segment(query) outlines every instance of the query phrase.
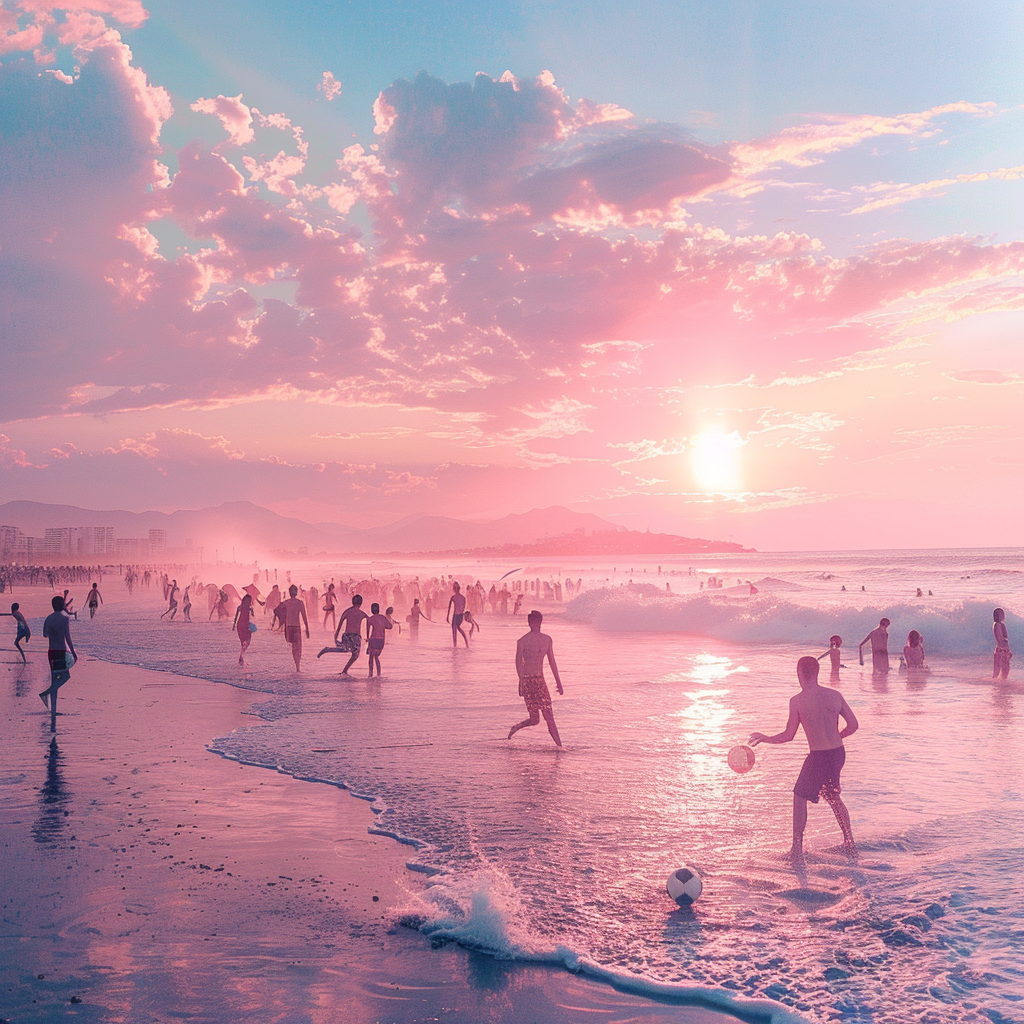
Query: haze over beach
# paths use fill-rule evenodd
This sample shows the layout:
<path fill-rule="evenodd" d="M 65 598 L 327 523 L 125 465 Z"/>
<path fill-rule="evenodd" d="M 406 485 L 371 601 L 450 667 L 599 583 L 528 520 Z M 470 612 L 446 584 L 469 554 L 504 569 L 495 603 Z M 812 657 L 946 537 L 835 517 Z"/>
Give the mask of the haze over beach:
<path fill-rule="evenodd" d="M 366 4 L 159 0 L 0 0 L 0 707 L 7 732 L 0 772 L 0 1021 L 96 1020 L 570 1022 L 1024 1024 L 1018 869 L 1024 861 L 1020 686 L 1012 655 L 1024 632 L 1024 97 L 1020 78 L 1024 9 L 998 0 L 967 6 L 663 3 L 375 0 Z"/>

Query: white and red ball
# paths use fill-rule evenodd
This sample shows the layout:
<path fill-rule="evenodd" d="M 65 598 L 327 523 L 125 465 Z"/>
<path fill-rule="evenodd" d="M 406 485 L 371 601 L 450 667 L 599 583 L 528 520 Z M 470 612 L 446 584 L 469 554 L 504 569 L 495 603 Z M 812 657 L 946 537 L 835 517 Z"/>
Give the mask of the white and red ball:
<path fill-rule="evenodd" d="M 754 752 L 749 746 L 743 745 L 737 745 L 730 749 L 728 756 L 728 763 L 730 768 L 735 772 L 743 774 L 751 770 L 755 763 L 755 757 Z"/>
<path fill-rule="evenodd" d="M 693 868 L 684 866 L 672 873 L 669 877 L 666 884 L 666 890 L 669 896 L 681 907 L 689 907 L 698 899 L 702 891 L 702 882 L 699 876 Z"/>

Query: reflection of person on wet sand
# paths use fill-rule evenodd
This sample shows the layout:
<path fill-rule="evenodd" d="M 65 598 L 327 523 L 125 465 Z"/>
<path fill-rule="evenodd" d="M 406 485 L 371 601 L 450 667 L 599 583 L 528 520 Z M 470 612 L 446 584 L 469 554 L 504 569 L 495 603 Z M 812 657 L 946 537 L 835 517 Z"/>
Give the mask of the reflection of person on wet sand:
<path fill-rule="evenodd" d="M 553 645 L 550 636 L 540 632 L 543 616 L 539 611 L 533 610 L 528 615 L 529 632 L 518 640 L 515 660 L 519 683 L 519 694 L 524 698 L 529 714 L 528 718 L 512 726 L 506 738 L 511 739 L 516 732 L 524 728 L 538 725 L 542 714 L 551 736 L 558 747 L 563 746 L 554 720 L 551 697 L 543 673 L 544 658 L 548 659 L 559 695 L 564 692 L 553 653 Z"/>
<path fill-rule="evenodd" d="M 850 858 L 856 858 L 858 853 L 852 832 L 848 810 L 841 799 L 840 774 L 845 761 L 844 738 L 853 734 L 859 728 L 856 717 L 839 691 L 818 685 L 819 662 L 814 657 L 803 657 L 798 661 L 797 670 L 801 691 L 790 699 L 789 719 L 784 730 L 770 737 L 756 731 L 749 739 L 751 747 L 762 743 L 779 744 L 791 741 L 795 736 L 798 727 L 802 727 L 810 749 L 793 790 L 793 838 L 789 858 L 798 867 L 804 863 L 803 836 L 807 819 L 807 801 L 817 802 L 822 795 L 833 811 L 843 834 L 843 850 Z M 840 715 L 846 723 L 841 732 L 837 726 Z"/>
<path fill-rule="evenodd" d="M 993 613 L 993 633 L 996 645 L 994 653 L 993 670 L 993 679 L 1007 679 L 1010 667 L 1010 661 L 1012 657 L 1005 620 L 1005 611 L 1001 608 L 996 608 Z"/>
<path fill-rule="evenodd" d="M 883 617 L 876 628 L 869 633 L 859 645 L 859 651 L 870 642 L 872 655 L 872 669 L 875 674 L 889 673 L 890 669 L 887 646 L 888 635 L 887 629 L 891 621 Z"/>

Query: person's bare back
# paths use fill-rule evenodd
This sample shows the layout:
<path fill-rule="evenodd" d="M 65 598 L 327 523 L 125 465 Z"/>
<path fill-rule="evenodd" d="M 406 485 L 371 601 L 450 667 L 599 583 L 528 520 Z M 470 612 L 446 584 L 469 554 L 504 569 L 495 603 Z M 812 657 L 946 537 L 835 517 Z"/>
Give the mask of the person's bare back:
<path fill-rule="evenodd" d="M 790 703 L 791 714 L 795 712 L 807 739 L 810 750 L 829 750 L 843 745 L 838 722 L 841 713 L 848 722 L 852 714 L 842 694 L 834 689 L 818 685 L 802 690 L 791 698 Z"/>

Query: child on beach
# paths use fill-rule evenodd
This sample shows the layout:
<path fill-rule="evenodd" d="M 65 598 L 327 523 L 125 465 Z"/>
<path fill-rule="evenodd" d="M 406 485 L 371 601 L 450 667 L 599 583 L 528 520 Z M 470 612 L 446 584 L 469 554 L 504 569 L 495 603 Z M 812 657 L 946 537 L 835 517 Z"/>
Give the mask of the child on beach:
<path fill-rule="evenodd" d="M 401 624 L 396 622 L 394 616 L 394 606 L 390 606 L 385 609 L 385 615 L 392 626 L 392 628 L 397 628 L 399 635 L 401 634 Z"/>
<path fill-rule="evenodd" d="M 1001 608 L 996 608 L 993 613 L 993 633 L 996 645 L 994 653 L 993 670 L 993 680 L 1000 678 L 1005 681 L 1008 676 L 1012 654 L 1009 644 L 1007 629 L 1005 623 L 1005 611 Z"/>
<path fill-rule="evenodd" d="M 843 739 L 853 734 L 858 728 L 858 720 L 839 691 L 818 685 L 819 662 L 816 658 L 807 656 L 798 660 L 797 673 L 801 691 L 790 699 L 788 723 L 783 731 L 769 737 L 759 732 L 752 733 L 749 742 L 752 747 L 762 743 L 780 744 L 792 741 L 799 726 L 803 728 L 810 749 L 793 790 L 793 836 L 789 859 L 798 869 L 804 865 L 803 834 L 806 826 L 808 801 L 816 803 L 822 795 L 833 811 L 843 835 L 843 850 L 852 859 L 858 855 L 847 808 L 841 799 L 840 773 L 845 762 Z M 845 727 L 840 731 L 838 727 L 839 716 L 845 720 Z"/>
<path fill-rule="evenodd" d="M 31 637 L 31 631 L 24 616 L 20 611 L 20 604 L 17 602 L 13 602 L 9 613 L 0 613 L 0 615 L 12 617 L 16 623 L 16 638 L 14 642 L 15 646 L 22 658 L 23 662 L 27 660 L 24 651 L 21 646 L 22 641 L 28 641 Z"/>
<path fill-rule="evenodd" d="M 831 668 L 830 677 L 830 681 L 839 681 L 840 678 L 839 673 L 840 668 L 845 667 L 841 663 L 841 654 L 842 638 L 838 635 L 834 635 L 830 637 L 830 649 L 818 657 L 819 662 L 827 656 L 830 658 L 830 664 Z"/>
<path fill-rule="evenodd" d="M 369 664 L 368 678 L 373 676 L 374 665 L 376 665 L 378 678 L 381 674 L 380 655 L 385 645 L 385 631 L 392 628 L 392 624 L 387 615 L 380 614 L 380 605 L 374 602 L 371 606 L 371 615 L 366 619 L 367 645 Z"/>

